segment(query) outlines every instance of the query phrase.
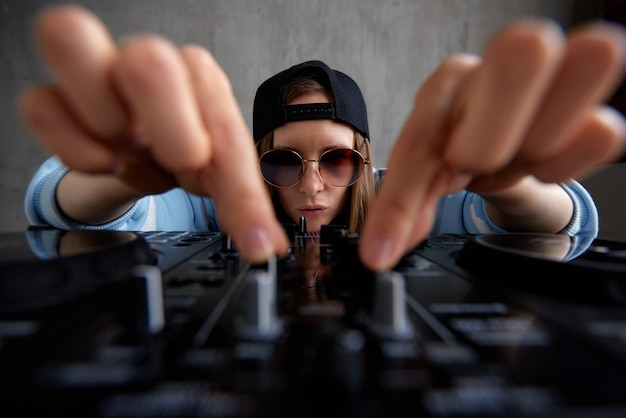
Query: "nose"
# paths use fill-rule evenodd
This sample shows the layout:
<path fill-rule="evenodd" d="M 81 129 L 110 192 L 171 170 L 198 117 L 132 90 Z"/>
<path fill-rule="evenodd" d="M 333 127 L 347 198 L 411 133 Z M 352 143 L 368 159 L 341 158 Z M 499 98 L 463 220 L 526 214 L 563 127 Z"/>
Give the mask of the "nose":
<path fill-rule="evenodd" d="M 311 196 L 312 196 L 324 189 L 324 183 L 319 172 L 317 164 L 319 164 L 317 161 L 305 160 L 304 169 L 301 180 L 299 184 L 299 189 L 301 192 Z"/>

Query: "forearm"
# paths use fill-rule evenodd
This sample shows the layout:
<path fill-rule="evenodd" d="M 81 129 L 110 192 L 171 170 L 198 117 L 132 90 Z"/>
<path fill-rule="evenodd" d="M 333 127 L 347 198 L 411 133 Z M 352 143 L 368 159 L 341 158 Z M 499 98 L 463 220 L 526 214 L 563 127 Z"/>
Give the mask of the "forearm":
<path fill-rule="evenodd" d="M 569 195 L 557 184 L 545 184 L 532 177 L 527 177 L 514 186 L 502 192 L 491 194 L 483 194 L 487 211 L 492 220 L 499 226 L 508 231 L 557 233 L 566 227 L 572 218 L 574 205 Z"/>
<path fill-rule="evenodd" d="M 141 196 L 118 179 L 111 176 L 101 176 L 84 174 L 74 171 L 69 171 L 59 182 L 56 193 L 57 204 L 63 213 L 68 217 L 78 222 L 94 225 L 102 224 L 117 218 L 125 213 L 133 204 Z"/>

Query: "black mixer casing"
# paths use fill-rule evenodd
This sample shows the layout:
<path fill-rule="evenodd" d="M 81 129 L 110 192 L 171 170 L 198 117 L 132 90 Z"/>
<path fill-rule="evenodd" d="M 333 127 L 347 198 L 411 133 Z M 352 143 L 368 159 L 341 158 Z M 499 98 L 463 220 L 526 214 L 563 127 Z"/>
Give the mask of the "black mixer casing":
<path fill-rule="evenodd" d="M 79 238 L 83 248 L 64 255 L 58 242 L 48 260 L 41 256 L 23 257 L 29 251 L 3 248 L 21 255 L 3 263 L 0 287 L 6 293 L 0 299 L 0 400 L 8 417 L 53 414 L 87 417 L 451 417 L 626 416 L 626 299 L 621 297 L 626 277 L 621 243 L 591 239 L 581 254 L 556 260 L 510 244 L 552 244 L 550 236 L 525 234 L 502 237 L 453 235 L 431 236 L 404 257 L 392 271 L 375 273 L 363 267 L 357 256 L 359 236 L 334 225 L 318 237 L 295 234 L 289 255 L 254 266 L 242 259 L 228 238 L 218 233 L 166 232 L 135 232 L 130 240 L 110 230 L 111 245 L 90 245 L 84 233 Z M 52 263 L 63 264 L 73 283 L 71 290 L 37 271 Z M 59 231 L 37 230 L 24 233 L 24 243 L 75 240 Z M 22 238 L 11 236 L 12 248 Z"/>

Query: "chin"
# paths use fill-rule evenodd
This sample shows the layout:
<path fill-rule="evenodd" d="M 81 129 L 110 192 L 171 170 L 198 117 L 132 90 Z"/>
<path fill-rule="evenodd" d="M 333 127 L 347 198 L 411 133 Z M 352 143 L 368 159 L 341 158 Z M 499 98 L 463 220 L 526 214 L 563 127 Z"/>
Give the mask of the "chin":
<path fill-rule="evenodd" d="M 307 222 L 307 232 L 314 233 L 319 233 L 321 230 L 321 226 L 322 224 L 317 222 L 313 223 L 311 223 Z"/>

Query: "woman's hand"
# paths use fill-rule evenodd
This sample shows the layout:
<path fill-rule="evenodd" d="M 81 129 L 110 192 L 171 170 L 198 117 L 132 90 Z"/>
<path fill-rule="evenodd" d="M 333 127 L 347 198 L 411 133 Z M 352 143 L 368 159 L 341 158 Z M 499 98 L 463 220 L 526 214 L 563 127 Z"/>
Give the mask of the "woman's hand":
<path fill-rule="evenodd" d="M 275 218 L 272 206 L 257 167 L 257 158 L 253 141 L 235 100 L 228 78 L 210 54 L 198 46 L 177 47 L 157 36 L 139 36 L 116 45 L 104 26 L 95 16 L 79 7 L 63 6 L 45 10 L 37 20 L 37 40 L 45 63 L 54 76 L 55 84 L 33 88 L 22 95 L 20 107 L 26 124 L 45 146 L 71 168 L 87 178 L 92 175 L 105 180 L 109 197 L 120 192 L 120 202 L 180 186 L 193 193 L 214 197 L 223 227 L 229 233 L 243 255 L 250 260 L 260 262 L 277 253 L 285 253 L 289 245 L 283 229 Z M 90 205 L 83 199 L 70 199 L 65 205 Z M 81 187 L 76 185 L 72 189 L 79 194 Z M 80 214 L 81 207 L 70 209 Z"/>
<path fill-rule="evenodd" d="M 499 221 L 524 228 L 523 218 L 507 219 L 508 210 L 499 211 L 498 203 L 507 206 L 523 193 L 530 193 L 531 202 L 545 203 L 555 190 L 528 180 L 532 177 L 546 183 L 561 182 L 582 174 L 621 155 L 626 135 L 626 124 L 621 114 L 601 104 L 622 79 L 626 57 L 626 34 L 623 28 L 608 24 L 594 24 L 576 29 L 566 37 L 553 22 L 541 20 L 524 20 L 506 27 L 492 38 L 481 57 L 462 55 L 449 58 L 428 78 L 416 96 L 415 104 L 391 154 L 385 179 L 361 233 L 360 255 L 365 265 L 376 270 L 391 268 L 405 252 L 424 239 L 432 227 L 439 197 L 464 188 L 484 195 Z M 546 232 L 561 224 L 563 215 L 571 216 L 571 205 L 564 204 L 561 210 L 546 211 Z M 528 211 L 544 214 L 538 207 L 529 204 Z"/>

